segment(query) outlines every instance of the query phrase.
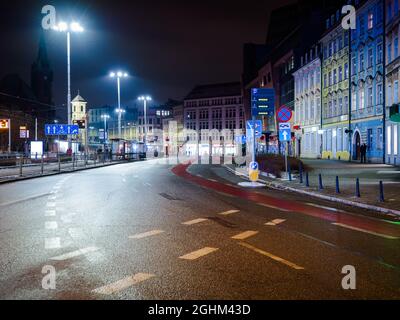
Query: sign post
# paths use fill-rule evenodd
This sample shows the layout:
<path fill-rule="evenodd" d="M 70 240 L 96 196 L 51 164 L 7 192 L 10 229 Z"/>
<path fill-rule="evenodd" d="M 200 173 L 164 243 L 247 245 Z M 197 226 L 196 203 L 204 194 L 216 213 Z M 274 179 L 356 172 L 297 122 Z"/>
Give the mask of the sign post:
<path fill-rule="evenodd" d="M 289 123 L 280 123 L 279 126 L 279 139 L 280 141 L 285 143 L 285 161 L 286 173 L 288 173 L 288 148 L 291 138 L 291 124 Z"/>

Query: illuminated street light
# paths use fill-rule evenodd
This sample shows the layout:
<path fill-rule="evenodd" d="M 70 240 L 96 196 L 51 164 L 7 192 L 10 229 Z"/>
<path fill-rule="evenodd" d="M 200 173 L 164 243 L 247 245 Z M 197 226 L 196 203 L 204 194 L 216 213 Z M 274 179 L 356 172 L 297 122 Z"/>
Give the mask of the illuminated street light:
<path fill-rule="evenodd" d="M 116 72 L 111 72 L 110 75 L 111 78 L 117 78 L 117 82 L 118 102 L 118 107 L 116 110 L 116 111 L 118 114 L 118 138 L 121 139 L 121 121 L 122 113 L 125 113 L 125 110 L 122 110 L 121 107 L 120 88 L 120 79 L 122 78 L 126 78 L 128 77 L 128 73 L 120 71 Z"/>
<path fill-rule="evenodd" d="M 68 124 L 72 124 L 72 118 L 71 97 L 71 57 L 71 32 L 80 33 L 84 31 L 84 28 L 77 22 L 73 22 L 69 25 L 65 22 L 59 22 L 54 28 L 55 31 L 62 32 L 66 32 L 67 36 L 67 69 L 68 83 L 67 100 Z M 70 135 L 68 139 L 70 145 L 71 140 Z"/>
<path fill-rule="evenodd" d="M 140 101 L 143 101 L 144 105 L 144 143 L 146 146 L 147 140 L 147 102 L 151 101 L 153 99 L 149 96 L 141 96 L 137 99 Z"/>

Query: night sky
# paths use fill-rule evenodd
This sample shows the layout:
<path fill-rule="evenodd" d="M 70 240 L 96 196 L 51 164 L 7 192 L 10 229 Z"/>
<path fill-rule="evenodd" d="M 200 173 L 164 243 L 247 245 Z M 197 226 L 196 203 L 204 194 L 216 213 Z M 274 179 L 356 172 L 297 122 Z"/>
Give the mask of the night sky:
<path fill-rule="evenodd" d="M 122 82 L 122 100 L 124 105 L 132 105 L 139 94 L 151 94 L 157 103 L 165 102 L 168 98 L 182 99 L 194 85 L 199 84 L 230 81 L 239 81 L 242 69 L 242 44 L 248 42 L 265 43 L 269 11 L 290 1 L 252 0 L 239 1 L 213 0 L 194 0 L 178 1 L 174 0 L 88 1 L 25 1 L 15 0 L 0 2 L 1 57 L 0 62 L 0 78 L 9 73 L 18 73 L 29 85 L 30 81 L 30 67 L 37 54 L 38 43 L 41 30 L 41 9 L 43 5 L 50 4 L 56 7 L 59 21 L 74 17 L 85 27 L 85 33 L 72 35 L 72 90 L 74 96 L 79 88 L 82 96 L 89 102 L 89 106 L 99 106 L 107 104 L 116 105 L 116 82 L 108 77 L 109 71 L 121 69 L 126 70 L 132 77 Z M 66 35 L 52 31 L 45 31 L 49 55 L 55 76 L 53 89 L 55 105 L 65 104 L 66 97 Z"/>

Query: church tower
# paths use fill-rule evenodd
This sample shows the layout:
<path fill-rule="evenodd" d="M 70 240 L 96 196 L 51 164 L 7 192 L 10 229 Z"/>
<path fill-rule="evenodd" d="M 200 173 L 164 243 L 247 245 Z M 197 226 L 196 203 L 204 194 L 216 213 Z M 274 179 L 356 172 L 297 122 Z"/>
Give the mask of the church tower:
<path fill-rule="evenodd" d="M 53 76 L 53 71 L 51 70 L 50 63 L 48 57 L 47 49 L 45 39 L 43 31 L 40 38 L 38 54 L 36 61 L 32 64 L 31 71 L 31 87 L 38 101 L 49 105 L 53 104 L 52 90 Z"/>

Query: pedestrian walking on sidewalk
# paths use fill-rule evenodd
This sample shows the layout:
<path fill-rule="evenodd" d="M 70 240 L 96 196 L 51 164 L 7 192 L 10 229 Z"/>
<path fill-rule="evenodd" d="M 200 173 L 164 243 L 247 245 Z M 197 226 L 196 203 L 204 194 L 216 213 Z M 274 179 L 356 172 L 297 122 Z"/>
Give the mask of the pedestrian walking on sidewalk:
<path fill-rule="evenodd" d="M 360 147 L 361 159 L 361 163 L 365 163 L 366 165 L 367 161 L 366 157 L 367 151 L 367 145 L 365 143 Z"/>

